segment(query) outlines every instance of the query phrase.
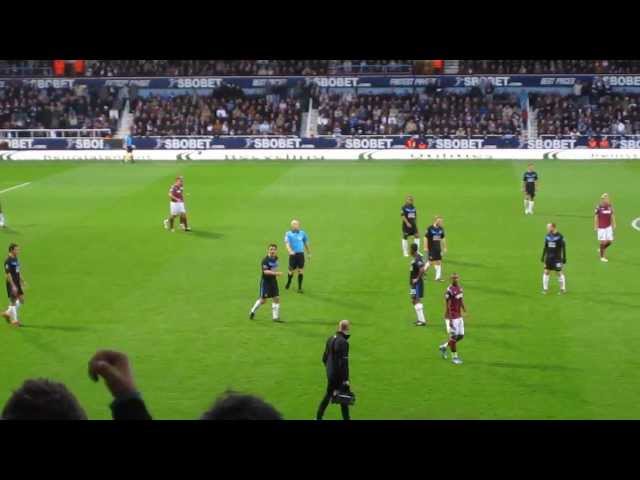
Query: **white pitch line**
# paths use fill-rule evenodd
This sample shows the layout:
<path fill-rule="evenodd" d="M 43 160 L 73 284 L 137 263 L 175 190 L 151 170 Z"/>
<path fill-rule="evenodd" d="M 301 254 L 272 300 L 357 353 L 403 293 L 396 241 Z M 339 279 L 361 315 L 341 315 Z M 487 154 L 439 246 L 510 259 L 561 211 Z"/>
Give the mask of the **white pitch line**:
<path fill-rule="evenodd" d="M 25 183 L 8 188 L 0 191 L 0 194 L 8 192 L 12 190 L 20 188 L 28 185 L 32 183 L 31 182 L 27 182 Z"/>
<path fill-rule="evenodd" d="M 631 222 L 632 229 L 633 228 L 637 230 L 640 231 L 640 217 L 639 217 L 635 219 Z"/>

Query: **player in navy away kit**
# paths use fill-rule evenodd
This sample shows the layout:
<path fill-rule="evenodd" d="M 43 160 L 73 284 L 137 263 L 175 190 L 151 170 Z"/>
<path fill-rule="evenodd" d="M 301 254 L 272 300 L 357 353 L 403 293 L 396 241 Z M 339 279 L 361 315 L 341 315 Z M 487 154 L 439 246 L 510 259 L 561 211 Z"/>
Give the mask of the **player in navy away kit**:
<path fill-rule="evenodd" d="M 428 256 L 428 261 L 426 268 L 428 269 L 432 263 L 435 267 L 435 281 L 442 281 L 441 273 L 442 254 L 447 252 L 444 228 L 442 226 L 442 218 L 438 216 L 435 219 L 434 224 L 429 226 L 425 234 L 424 248 L 425 252 Z"/>
<path fill-rule="evenodd" d="M 265 303 L 267 298 L 272 298 L 272 316 L 274 321 L 280 321 L 279 314 L 280 303 L 279 296 L 279 290 L 277 282 L 277 277 L 283 273 L 276 270 L 278 266 L 277 247 L 275 244 L 270 244 L 268 248 L 268 254 L 263 259 L 261 263 L 262 274 L 260 284 L 260 297 L 255 303 L 250 312 L 250 319 L 253 319 L 255 314 L 259 307 Z"/>
<path fill-rule="evenodd" d="M 563 235 L 559 233 L 555 224 L 551 223 L 547 225 L 547 233 L 545 237 L 545 241 L 542 256 L 542 262 L 545 264 L 543 276 L 543 294 L 547 294 L 549 285 L 549 271 L 557 271 L 560 288 L 560 294 L 566 293 L 566 280 L 563 271 L 563 267 L 566 262 L 566 244 Z"/>
<path fill-rule="evenodd" d="M 533 215 L 534 200 L 537 187 L 538 189 L 538 175 L 533 169 L 533 164 L 529 164 L 528 169 L 523 176 L 523 191 L 525 195 L 524 204 L 524 211 L 525 215 L 529 214 Z"/>
<path fill-rule="evenodd" d="M 18 258 L 20 251 L 18 244 L 13 243 L 9 245 L 9 255 L 4 263 L 4 268 L 6 279 L 6 289 L 10 304 L 7 310 L 2 313 L 2 317 L 8 322 L 15 326 L 21 326 L 18 317 L 18 310 L 24 302 L 24 298 L 23 287 L 25 282 L 21 276 L 20 269 L 20 264 Z"/>
<path fill-rule="evenodd" d="M 408 244 L 408 237 L 413 236 L 415 244 L 419 246 L 419 236 L 417 224 L 417 210 L 413 203 L 414 201 L 413 197 L 410 195 L 406 197 L 406 203 L 401 207 L 402 227 L 402 232 L 403 236 L 402 241 L 402 246 L 404 257 L 409 257 Z"/>
<path fill-rule="evenodd" d="M 459 283 L 459 276 L 455 272 L 451 277 L 452 282 L 445 294 L 445 325 L 449 339 L 439 347 L 442 357 L 447 359 L 447 347 L 451 349 L 453 358 L 452 361 L 455 364 L 463 364 L 462 359 L 458 358 L 457 345 L 464 338 L 464 321 L 462 316 L 462 312 L 466 313 L 466 309 L 463 299 L 463 290 Z"/>
<path fill-rule="evenodd" d="M 418 245 L 414 243 L 410 247 L 413 258 L 410 268 L 410 293 L 417 317 L 416 326 L 425 326 L 426 322 L 422 300 L 424 293 L 424 284 L 423 277 L 426 267 L 423 256 L 418 251 Z"/>

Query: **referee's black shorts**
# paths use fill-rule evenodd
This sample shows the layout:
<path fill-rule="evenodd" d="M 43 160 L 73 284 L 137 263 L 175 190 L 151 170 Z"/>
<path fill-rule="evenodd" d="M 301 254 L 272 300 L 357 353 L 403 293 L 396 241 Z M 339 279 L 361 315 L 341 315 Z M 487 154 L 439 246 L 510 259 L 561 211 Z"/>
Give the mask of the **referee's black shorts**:
<path fill-rule="evenodd" d="M 289 256 L 289 270 L 299 269 L 303 269 L 304 267 L 305 261 L 305 257 L 303 252 L 299 252 Z"/>

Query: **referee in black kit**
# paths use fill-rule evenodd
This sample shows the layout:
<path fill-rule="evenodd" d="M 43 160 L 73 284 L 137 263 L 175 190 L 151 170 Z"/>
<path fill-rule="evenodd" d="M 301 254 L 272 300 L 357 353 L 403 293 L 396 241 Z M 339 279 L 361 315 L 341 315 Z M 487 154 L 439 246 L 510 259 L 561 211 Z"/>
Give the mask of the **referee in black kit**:
<path fill-rule="evenodd" d="M 348 320 L 341 320 L 338 327 L 338 331 L 327 340 L 324 354 L 322 360 L 326 367 L 327 378 L 328 382 L 325 395 L 318 408 L 316 419 L 321 420 L 328 405 L 337 390 L 349 386 L 349 367 L 348 363 L 349 347 L 348 341 L 350 328 L 350 324 Z M 349 409 L 348 405 L 341 404 L 341 408 L 343 420 L 350 420 Z"/>

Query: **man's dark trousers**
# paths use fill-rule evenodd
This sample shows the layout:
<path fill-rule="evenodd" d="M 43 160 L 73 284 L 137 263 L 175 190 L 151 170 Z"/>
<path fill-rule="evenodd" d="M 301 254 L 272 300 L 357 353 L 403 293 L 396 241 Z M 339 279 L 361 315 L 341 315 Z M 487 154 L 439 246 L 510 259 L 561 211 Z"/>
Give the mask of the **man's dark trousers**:
<path fill-rule="evenodd" d="M 338 387 L 329 383 L 327 387 L 326 393 L 319 406 L 316 418 L 317 420 L 321 420 L 327 407 L 328 406 L 333 395 L 333 392 L 338 389 Z M 341 404 L 341 409 L 343 420 L 350 420 L 349 409 L 348 405 Z"/>

